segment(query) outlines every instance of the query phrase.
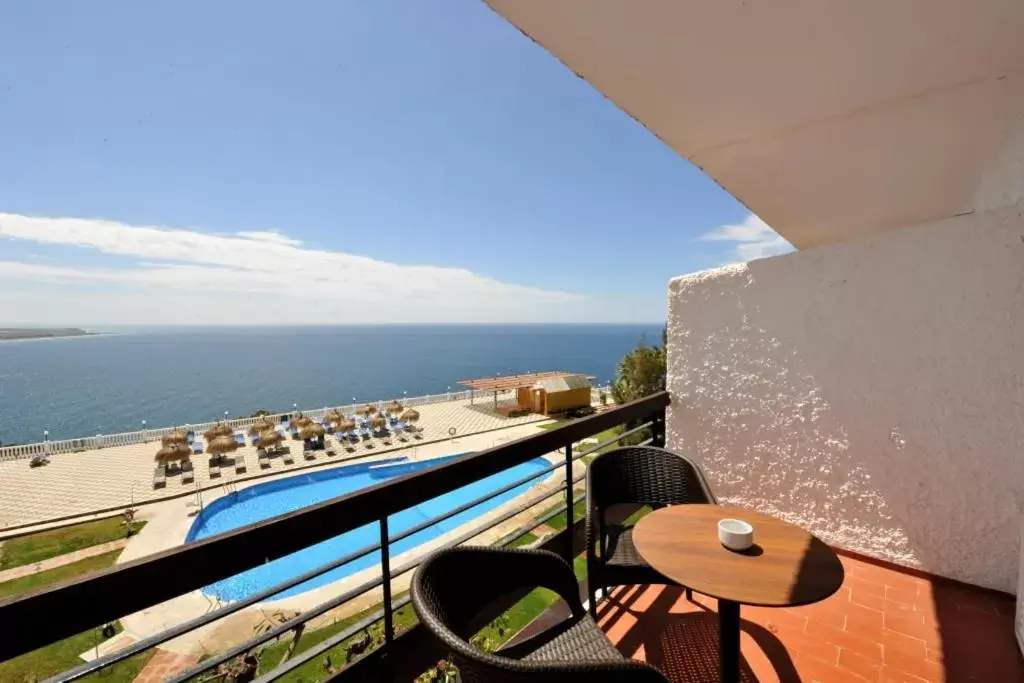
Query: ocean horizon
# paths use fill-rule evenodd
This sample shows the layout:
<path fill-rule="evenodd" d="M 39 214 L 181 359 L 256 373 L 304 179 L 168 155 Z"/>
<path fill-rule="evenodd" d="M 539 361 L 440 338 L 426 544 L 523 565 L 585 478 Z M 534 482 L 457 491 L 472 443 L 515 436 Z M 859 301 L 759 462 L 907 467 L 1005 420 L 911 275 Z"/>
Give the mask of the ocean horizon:
<path fill-rule="evenodd" d="M 391 324 L 264 326 L 77 326 L 99 335 L 0 342 L 0 444 L 42 442 L 45 430 L 53 440 L 139 430 L 144 419 L 150 428 L 193 423 L 250 415 L 258 410 L 286 412 L 295 404 L 304 409 L 463 390 L 456 382 L 477 377 L 560 369 L 590 375 L 601 385 L 611 380 L 620 357 L 640 343 L 660 344 L 662 324 L 573 324 L 563 323 L 453 324 Z"/>

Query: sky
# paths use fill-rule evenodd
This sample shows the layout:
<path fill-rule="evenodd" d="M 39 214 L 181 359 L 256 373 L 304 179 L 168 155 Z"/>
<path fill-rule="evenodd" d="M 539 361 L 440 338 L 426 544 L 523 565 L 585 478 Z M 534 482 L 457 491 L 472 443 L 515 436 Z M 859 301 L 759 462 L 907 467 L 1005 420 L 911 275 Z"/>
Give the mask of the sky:
<path fill-rule="evenodd" d="M 152 3 L 118 0 L 73 3 L 38 0 L 0 4 L 0 323 L 61 325 L 418 322 L 659 322 L 665 319 L 667 281 L 677 275 L 789 251 L 789 245 L 732 197 L 478 0 L 441 2 L 308 0 L 293 3 L 242 1 Z"/>

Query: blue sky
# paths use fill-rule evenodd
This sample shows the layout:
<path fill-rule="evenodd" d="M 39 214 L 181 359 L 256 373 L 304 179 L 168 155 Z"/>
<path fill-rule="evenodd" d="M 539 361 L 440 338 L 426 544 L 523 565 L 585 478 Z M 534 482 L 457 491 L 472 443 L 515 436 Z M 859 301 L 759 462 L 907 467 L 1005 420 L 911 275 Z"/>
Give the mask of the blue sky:
<path fill-rule="evenodd" d="M 720 188 L 480 2 L 174 2 L 103 1 L 64 3 L 42 1 L 0 4 L 0 322 L 67 324 L 487 321 L 663 321 L 667 280 L 672 276 L 785 250 L 788 246 Z"/>

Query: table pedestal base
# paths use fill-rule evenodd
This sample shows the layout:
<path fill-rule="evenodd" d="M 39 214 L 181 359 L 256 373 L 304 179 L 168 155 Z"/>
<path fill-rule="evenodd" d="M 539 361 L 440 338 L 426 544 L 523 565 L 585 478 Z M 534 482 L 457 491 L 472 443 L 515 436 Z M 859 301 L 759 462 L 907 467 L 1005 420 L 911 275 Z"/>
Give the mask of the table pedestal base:
<path fill-rule="evenodd" d="M 740 606 L 737 602 L 718 599 L 720 653 L 720 679 L 722 683 L 739 683 L 740 676 Z"/>

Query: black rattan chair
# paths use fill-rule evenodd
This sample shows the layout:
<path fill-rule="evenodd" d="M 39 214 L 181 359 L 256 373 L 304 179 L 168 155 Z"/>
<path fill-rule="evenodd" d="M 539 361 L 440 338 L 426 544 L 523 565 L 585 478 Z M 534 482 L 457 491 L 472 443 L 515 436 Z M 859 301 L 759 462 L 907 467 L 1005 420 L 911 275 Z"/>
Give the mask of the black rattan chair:
<path fill-rule="evenodd" d="M 678 585 L 654 569 L 641 558 L 633 543 L 632 528 L 617 522 L 607 522 L 608 507 L 625 505 L 657 508 L 675 504 L 696 503 L 712 504 L 717 503 L 699 467 L 687 458 L 658 447 L 620 447 L 599 455 L 590 462 L 586 473 L 587 489 L 586 533 L 588 580 L 591 615 L 596 614 L 596 590 L 622 585 L 653 584 Z M 687 597 L 692 598 L 691 590 L 686 588 Z"/>
<path fill-rule="evenodd" d="M 423 561 L 415 573 L 411 586 L 412 602 L 420 621 L 450 653 L 464 683 L 507 683 L 520 681 L 558 683 L 593 681 L 599 683 L 666 683 L 666 679 L 655 669 L 645 664 L 625 658 L 613 646 L 583 607 L 579 595 L 579 587 L 571 566 L 552 552 L 525 549 L 501 550 L 492 548 L 460 547 L 436 552 Z M 468 641 L 483 625 L 480 612 L 500 597 L 537 586 L 556 592 L 569 606 L 572 616 L 560 624 L 514 646 L 492 653 L 485 652 Z"/>

